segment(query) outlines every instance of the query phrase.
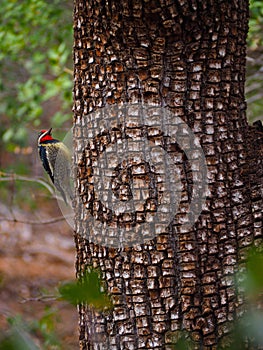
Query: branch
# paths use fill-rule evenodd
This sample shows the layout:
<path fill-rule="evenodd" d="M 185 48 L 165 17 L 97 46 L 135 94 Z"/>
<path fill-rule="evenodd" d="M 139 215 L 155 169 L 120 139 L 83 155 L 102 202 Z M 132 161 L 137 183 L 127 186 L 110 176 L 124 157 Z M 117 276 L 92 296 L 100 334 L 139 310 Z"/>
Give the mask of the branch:
<path fill-rule="evenodd" d="M 19 181 L 36 182 L 42 185 L 43 186 L 53 195 L 55 194 L 55 190 L 53 186 L 47 183 L 47 182 L 40 178 L 32 178 L 25 176 L 19 175 L 12 173 L 7 173 L 0 171 L 0 181 Z M 21 223 L 33 225 L 38 225 L 51 224 L 65 220 L 72 217 L 72 214 L 70 214 L 53 218 L 45 220 L 37 220 L 17 219 L 14 214 L 9 212 L 9 213 L 11 217 L 7 218 L 2 217 L 1 219 L 0 217 L 0 222 L 3 221 L 18 223 Z M 59 198 L 61 197 L 57 197 L 55 198 Z"/>
<path fill-rule="evenodd" d="M 53 295 L 43 295 L 43 296 L 32 298 L 26 298 L 19 302 L 22 303 L 20 304 L 32 301 L 39 301 L 44 302 L 55 301 L 59 300 L 59 296 Z"/>
<path fill-rule="evenodd" d="M 66 67 L 64 67 L 63 71 L 67 73 L 68 73 L 73 76 L 73 72 L 74 74 L 73 70 L 70 69 Z"/>
<path fill-rule="evenodd" d="M 247 103 L 251 103 L 261 99 L 263 97 L 263 93 L 261 93 L 263 92 L 259 93 L 250 97 L 251 98 L 247 98 Z"/>
<path fill-rule="evenodd" d="M 41 221 L 27 220 L 21 219 L 11 218 L 0 218 L 0 221 L 4 221 L 17 223 L 21 223 L 33 225 L 51 224 L 62 221 L 66 220 L 66 219 L 71 217 L 71 215 L 64 215 L 66 216 L 61 216 L 46 220 Z"/>
<path fill-rule="evenodd" d="M 45 181 L 40 178 L 32 178 L 12 173 L 5 173 L 1 171 L 0 172 L 0 181 L 21 181 L 36 182 L 42 185 L 47 188 L 50 193 L 54 194 L 54 188 Z"/>
<path fill-rule="evenodd" d="M 247 86 L 246 90 L 246 94 L 250 93 L 251 92 L 260 88 L 261 88 L 262 83 L 258 82 L 254 82 L 256 83 L 252 83 L 252 84 Z"/>

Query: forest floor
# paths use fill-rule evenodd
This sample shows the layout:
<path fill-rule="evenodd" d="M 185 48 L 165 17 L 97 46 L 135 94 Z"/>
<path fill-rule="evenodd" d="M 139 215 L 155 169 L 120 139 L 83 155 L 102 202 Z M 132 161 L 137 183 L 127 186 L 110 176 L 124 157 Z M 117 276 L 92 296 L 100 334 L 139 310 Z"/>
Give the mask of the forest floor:
<path fill-rule="evenodd" d="M 44 214 L 38 207 L 37 213 L 41 213 L 41 219 L 31 212 L 12 207 L 12 211 L 4 204 L 0 202 L 0 330 L 3 335 L 10 331 L 10 322 L 16 324 L 17 328 L 21 328 L 40 349 L 55 349 L 72 350 L 79 349 L 78 342 L 78 313 L 76 308 L 68 303 L 57 298 L 57 288 L 61 283 L 75 280 L 75 249 L 72 229 L 65 220 L 60 220 L 51 224 L 33 224 L 29 222 L 48 220 L 62 215 L 55 200 L 51 200 L 48 210 L 45 206 Z"/>

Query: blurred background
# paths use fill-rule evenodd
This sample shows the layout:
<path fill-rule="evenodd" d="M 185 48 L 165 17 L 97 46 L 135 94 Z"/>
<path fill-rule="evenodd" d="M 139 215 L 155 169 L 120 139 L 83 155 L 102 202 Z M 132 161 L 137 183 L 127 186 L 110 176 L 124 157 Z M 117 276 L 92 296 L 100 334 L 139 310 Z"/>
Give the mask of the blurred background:
<path fill-rule="evenodd" d="M 53 136 L 61 140 L 72 125 L 72 100 L 73 78 L 72 64 L 73 26 L 73 2 L 66 0 L 1 0 L 0 45 L 0 187 L 0 349 L 29 349 L 33 348 L 50 349 L 78 349 L 78 317 L 76 308 L 65 301 L 58 300 L 58 288 L 63 282 L 73 280 L 75 276 L 74 266 L 75 258 L 73 235 L 72 230 L 62 216 L 50 182 L 44 173 L 37 152 L 37 136 L 40 129 L 53 127 Z"/>
<path fill-rule="evenodd" d="M 39 161 L 36 142 L 38 130 L 52 127 L 55 138 L 62 139 L 72 125 L 72 100 L 73 78 L 72 55 L 73 36 L 72 29 L 73 2 L 66 0 L 1 0 L 0 45 L 0 235 L 0 349 L 79 349 L 77 329 L 78 320 L 76 308 L 57 297 L 58 286 L 65 281 L 73 280 L 75 276 L 74 267 L 75 256 L 72 230 L 62 216 L 52 189 Z M 249 123 L 263 118 L 263 1 L 250 0 L 251 14 L 247 58 L 247 98 Z"/>

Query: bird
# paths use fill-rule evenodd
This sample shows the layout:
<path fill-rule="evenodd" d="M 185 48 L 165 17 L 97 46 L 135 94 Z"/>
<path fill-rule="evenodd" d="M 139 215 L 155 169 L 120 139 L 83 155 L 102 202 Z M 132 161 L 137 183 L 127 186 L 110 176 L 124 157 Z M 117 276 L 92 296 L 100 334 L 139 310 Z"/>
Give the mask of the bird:
<path fill-rule="evenodd" d="M 43 166 L 45 170 L 49 176 L 52 182 L 61 195 L 65 203 L 68 205 L 69 201 L 73 201 L 73 194 L 70 186 L 71 166 L 71 157 L 70 152 L 66 145 L 62 142 L 52 137 L 52 127 L 48 130 L 41 130 L 38 135 L 38 146 L 39 156 Z"/>

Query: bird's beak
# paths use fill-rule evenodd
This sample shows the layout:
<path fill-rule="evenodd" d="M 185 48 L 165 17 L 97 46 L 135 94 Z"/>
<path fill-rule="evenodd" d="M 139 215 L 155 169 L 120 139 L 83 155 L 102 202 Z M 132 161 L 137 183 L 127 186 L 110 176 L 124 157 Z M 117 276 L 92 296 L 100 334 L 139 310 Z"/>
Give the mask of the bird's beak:
<path fill-rule="evenodd" d="M 50 129 L 49 129 L 47 134 L 50 135 L 51 135 L 52 129 L 51 127 Z"/>

